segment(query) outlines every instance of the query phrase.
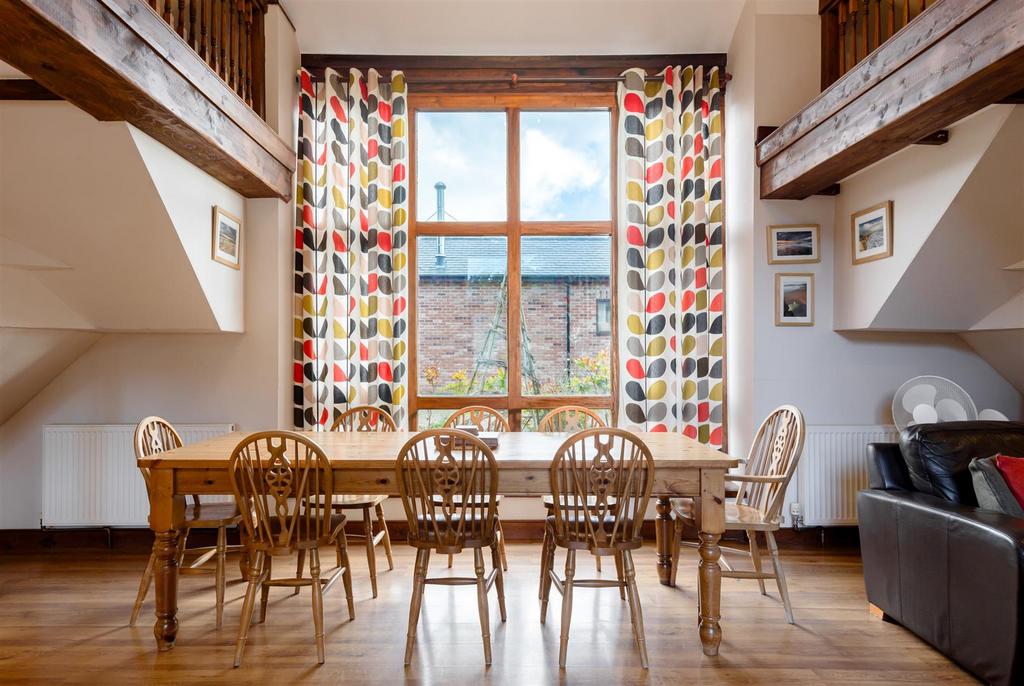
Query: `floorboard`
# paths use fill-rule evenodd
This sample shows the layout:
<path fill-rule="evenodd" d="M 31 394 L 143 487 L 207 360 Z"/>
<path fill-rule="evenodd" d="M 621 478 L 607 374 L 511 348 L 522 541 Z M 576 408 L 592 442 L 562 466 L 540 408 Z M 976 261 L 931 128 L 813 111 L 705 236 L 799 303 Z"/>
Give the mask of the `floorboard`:
<path fill-rule="evenodd" d="M 352 546 L 357 619 L 349 623 L 340 582 L 325 601 L 326 664 L 316 666 L 308 589 L 293 597 L 287 589 L 273 589 L 266 623 L 252 626 L 242 668 L 231 669 L 243 589 L 236 564 L 231 564 L 223 630 L 215 631 L 212 578 L 191 576 L 182 578 L 178 614 L 181 625 L 177 646 L 167 654 L 157 654 L 152 635 L 152 591 L 137 626 L 129 628 L 127 621 L 146 557 L 136 553 L 102 552 L 0 555 L 0 683 L 181 683 L 328 682 L 358 684 L 431 683 L 488 684 L 673 684 L 697 682 L 704 684 L 976 684 L 970 676 L 903 628 L 871 617 L 867 610 L 859 558 L 854 552 L 784 551 L 797 625 L 786 625 L 777 591 L 761 597 L 754 581 L 723 580 L 723 641 L 719 658 L 703 657 L 696 631 L 696 561 L 694 551 L 684 549 L 679 589 L 658 585 L 652 545 L 636 554 L 651 670 L 643 672 L 631 637 L 627 607 L 613 588 L 576 590 L 566 673 L 561 676 L 557 667 L 560 602 L 554 590 L 546 626 L 540 625 L 537 586 L 539 544 L 509 544 L 508 623 L 502 626 L 491 592 L 492 668 L 484 668 L 474 588 L 427 586 L 412 667 L 404 669 L 402 663 L 414 555 L 412 549 L 396 544 L 396 570 L 387 572 L 382 550 L 378 557 L 380 596 L 372 600 L 363 550 Z M 472 556 L 463 553 L 453 572 L 471 575 Z M 576 578 L 594 575 L 591 561 L 581 555 Z M 434 556 L 431 575 L 447 574 L 444 562 Z M 605 575 L 615 566 L 606 559 Z"/>

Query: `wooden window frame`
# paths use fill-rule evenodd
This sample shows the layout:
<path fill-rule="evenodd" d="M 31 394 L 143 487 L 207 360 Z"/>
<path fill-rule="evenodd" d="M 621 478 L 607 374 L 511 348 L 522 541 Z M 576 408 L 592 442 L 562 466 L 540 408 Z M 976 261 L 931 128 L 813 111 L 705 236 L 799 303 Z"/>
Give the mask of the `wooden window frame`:
<path fill-rule="evenodd" d="M 474 94 L 456 92 L 409 94 L 410 180 L 410 212 L 409 277 L 410 305 L 409 331 L 410 427 L 416 426 L 419 410 L 454 410 L 474 403 L 506 411 L 513 431 L 521 430 L 523 410 L 543 410 L 569 404 L 610 411 L 613 425 L 617 422 L 618 353 L 617 323 L 616 215 L 617 159 L 616 140 L 618 116 L 617 99 L 614 92 L 585 93 L 567 92 Z M 505 395 L 454 396 L 422 395 L 419 388 L 417 349 L 418 312 L 416 295 L 417 279 L 417 239 L 421 236 L 502 236 L 507 238 L 506 278 L 508 282 L 507 327 L 507 391 Z M 521 237 L 526 236 L 609 236 L 611 240 L 610 279 L 611 319 L 610 361 L 611 391 L 609 395 L 554 396 L 550 395 L 523 395 L 522 390 L 521 355 Z M 506 176 L 507 208 L 505 221 L 483 222 L 417 221 L 416 117 L 420 112 L 445 111 L 465 112 L 502 111 L 506 113 Z M 609 221 L 520 221 L 520 112 L 541 111 L 601 110 L 610 112 L 609 188 Z"/>

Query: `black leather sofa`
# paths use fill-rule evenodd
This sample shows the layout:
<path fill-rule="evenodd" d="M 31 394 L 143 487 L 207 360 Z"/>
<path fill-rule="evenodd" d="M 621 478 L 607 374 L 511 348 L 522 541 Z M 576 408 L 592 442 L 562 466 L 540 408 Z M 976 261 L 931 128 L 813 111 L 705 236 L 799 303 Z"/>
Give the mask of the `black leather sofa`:
<path fill-rule="evenodd" d="M 1024 519 L 978 508 L 969 467 L 970 460 L 999 453 L 1024 457 L 1024 423 L 988 422 L 958 422 L 914 426 L 902 432 L 899 444 L 870 444 L 868 448 L 870 487 L 858 495 L 858 519 L 868 601 L 979 678 L 993 684 L 1024 684 Z"/>

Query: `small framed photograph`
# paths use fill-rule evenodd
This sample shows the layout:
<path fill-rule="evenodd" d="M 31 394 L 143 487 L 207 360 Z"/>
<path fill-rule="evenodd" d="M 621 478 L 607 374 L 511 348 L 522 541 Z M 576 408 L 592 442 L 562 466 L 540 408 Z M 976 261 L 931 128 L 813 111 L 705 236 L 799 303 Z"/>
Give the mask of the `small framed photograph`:
<path fill-rule="evenodd" d="M 792 264 L 815 263 L 820 262 L 819 249 L 819 224 L 798 224 L 794 225 L 768 225 L 768 264 Z"/>
<path fill-rule="evenodd" d="M 853 246 L 852 257 L 853 264 L 859 264 L 889 257 L 893 255 L 893 238 L 892 201 L 887 201 L 853 214 L 851 218 L 852 242 Z"/>
<path fill-rule="evenodd" d="M 240 269 L 240 262 L 242 231 L 242 223 L 239 218 L 219 207 L 214 206 L 213 211 L 213 218 L 212 257 L 215 261 L 236 269 Z"/>
<path fill-rule="evenodd" d="M 775 292 L 775 326 L 814 326 L 814 275 L 810 273 L 780 273 L 776 275 Z"/>

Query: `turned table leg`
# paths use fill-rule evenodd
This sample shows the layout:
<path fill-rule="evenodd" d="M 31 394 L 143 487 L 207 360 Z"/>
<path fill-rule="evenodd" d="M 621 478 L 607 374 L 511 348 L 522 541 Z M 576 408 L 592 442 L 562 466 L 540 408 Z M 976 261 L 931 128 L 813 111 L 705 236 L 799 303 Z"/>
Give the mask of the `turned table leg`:
<path fill-rule="evenodd" d="M 155 550 L 156 554 L 155 579 L 156 601 L 156 622 L 154 626 L 154 633 L 159 651 L 166 651 L 172 648 L 177 635 L 178 623 L 176 616 L 176 607 L 178 576 L 177 550 L 179 535 L 178 530 L 172 529 L 156 533 Z"/>
<path fill-rule="evenodd" d="M 155 468 L 151 472 L 150 526 L 155 532 L 154 552 L 156 556 L 154 574 L 154 581 L 156 600 L 156 618 L 154 633 L 159 651 L 167 651 L 173 647 L 178 632 L 177 608 L 179 527 L 184 515 L 184 497 L 174 494 L 172 470 Z"/>
<path fill-rule="evenodd" d="M 657 496 L 655 525 L 658 575 L 661 584 L 672 587 L 672 557 L 671 553 L 672 549 L 673 523 L 670 515 L 671 511 L 671 505 L 669 496 Z"/>
<path fill-rule="evenodd" d="M 700 559 L 698 565 L 699 591 L 699 635 L 705 656 L 717 656 L 722 639 L 722 631 L 720 625 L 721 607 L 721 568 L 719 562 L 721 555 L 719 542 L 724 529 L 724 471 L 704 470 L 701 477 L 701 516 L 698 551 Z"/>

